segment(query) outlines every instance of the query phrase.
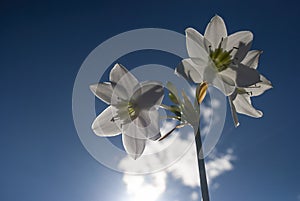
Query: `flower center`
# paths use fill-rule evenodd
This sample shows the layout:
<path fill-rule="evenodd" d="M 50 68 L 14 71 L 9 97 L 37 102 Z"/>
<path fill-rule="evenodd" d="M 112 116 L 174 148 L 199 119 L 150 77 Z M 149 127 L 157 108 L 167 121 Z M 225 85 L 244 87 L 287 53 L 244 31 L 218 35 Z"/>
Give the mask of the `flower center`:
<path fill-rule="evenodd" d="M 214 50 L 211 50 L 210 48 L 210 57 L 214 63 L 218 71 L 220 72 L 224 70 L 229 67 L 229 66 L 232 61 L 232 56 L 230 55 L 233 49 L 232 49 L 229 51 L 224 50 L 221 46 L 223 41 L 223 37 L 218 47 Z"/>
<path fill-rule="evenodd" d="M 131 123 L 129 122 L 132 121 L 136 118 L 137 118 L 139 113 L 139 109 L 134 102 L 130 101 L 123 100 L 119 102 L 115 105 L 116 109 L 116 115 L 110 120 L 113 121 L 119 120 L 122 122 L 121 124 Z"/>
<path fill-rule="evenodd" d="M 134 106 L 136 105 L 131 102 L 128 102 L 127 110 L 130 118 L 132 119 L 130 120 L 135 120 L 133 119 L 137 118 L 138 114 L 137 108 Z"/>

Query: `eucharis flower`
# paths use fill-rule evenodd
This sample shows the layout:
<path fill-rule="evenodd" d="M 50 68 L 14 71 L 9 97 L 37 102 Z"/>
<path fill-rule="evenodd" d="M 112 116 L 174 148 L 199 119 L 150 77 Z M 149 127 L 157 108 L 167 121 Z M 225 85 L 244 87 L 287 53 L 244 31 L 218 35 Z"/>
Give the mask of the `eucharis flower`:
<path fill-rule="evenodd" d="M 243 114 L 249 116 L 257 118 L 262 117 L 263 115 L 262 111 L 256 109 L 252 106 L 251 101 L 251 97 L 256 96 L 258 96 L 262 94 L 267 90 L 272 88 L 272 85 L 270 81 L 266 79 L 263 75 L 260 75 L 260 78 L 261 82 L 259 82 L 253 85 L 246 87 L 237 87 L 234 92 L 233 94 L 232 94 L 228 97 L 234 122 L 236 128 L 239 124 L 237 113 Z M 262 52 L 257 50 L 253 50 L 248 52 L 246 56 L 241 63 L 253 69 L 256 69 L 258 65 L 259 58 Z"/>
<path fill-rule="evenodd" d="M 157 140 L 160 137 L 158 109 L 164 96 L 163 86 L 159 82 L 149 81 L 139 83 L 137 79 L 123 66 L 117 63 L 112 69 L 110 73 L 110 82 L 98 83 L 90 86 L 91 91 L 100 99 L 110 105 L 93 121 L 92 128 L 96 135 L 106 137 L 115 136 L 122 133 L 123 146 L 128 154 L 135 159 L 141 156 L 144 150 L 147 139 Z"/>
<path fill-rule="evenodd" d="M 233 93 L 236 87 L 245 87 L 250 86 L 260 81 L 259 73 L 254 68 L 250 68 L 241 62 L 244 58 L 251 47 L 253 36 L 250 31 L 243 31 L 237 32 L 228 36 L 225 24 L 222 18 L 216 15 L 212 18 L 205 31 L 204 36 L 192 28 L 186 29 L 186 44 L 189 57 L 181 62 L 176 69 L 176 72 L 188 79 L 196 83 L 200 83 L 205 82 L 214 86 L 223 92 L 227 96 Z"/>

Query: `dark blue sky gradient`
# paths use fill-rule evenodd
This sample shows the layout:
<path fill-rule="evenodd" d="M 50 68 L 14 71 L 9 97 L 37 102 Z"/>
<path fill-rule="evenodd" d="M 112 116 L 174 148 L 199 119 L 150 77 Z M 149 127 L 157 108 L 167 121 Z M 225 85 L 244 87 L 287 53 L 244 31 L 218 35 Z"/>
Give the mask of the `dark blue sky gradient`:
<path fill-rule="evenodd" d="M 229 113 L 221 140 L 218 146 L 220 150 L 233 146 L 237 159 L 234 163 L 235 169 L 219 178 L 220 188 L 212 193 L 212 201 L 284 201 L 296 201 L 300 192 L 299 127 L 299 47 L 300 15 L 298 1 L 264 1 L 260 0 L 246 1 L 149 1 L 101 1 L 97 2 L 81 1 L 20 1 L 6 0 L 0 2 L 0 59 L 1 119 L 0 152 L 1 159 L 0 174 L 0 200 L 7 201 L 82 201 L 119 200 L 125 193 L 125 187 L 121 180 L 122 175 L 104 167 L 92 158 L 81 144 L 74 126 L 72 116 L 72 90 L 76 75 L 83 61 L 92 50 L 105 40 L 122 32 L 134 29 L 149 27 L 170 29 L 182 33 L 188 27 L 193 27 L 202 32 L 212 16 L 218 14 L 224 18 L 229 34 L 241 30 L 251 30 L 255 36 L 253 48 L 263 50 L 259 68 L 260 72 L 272 81 L 274 88 L 262 96 L 253 99 L 254 105 L 263 110 L 265 116 L 260 120 L 240 116 L 241 126 L 235 130 Z M 142 64 L 141 59 L 132 64 L 132 68 Z M 157 57 L 163 64 L 163 58 Z"/>

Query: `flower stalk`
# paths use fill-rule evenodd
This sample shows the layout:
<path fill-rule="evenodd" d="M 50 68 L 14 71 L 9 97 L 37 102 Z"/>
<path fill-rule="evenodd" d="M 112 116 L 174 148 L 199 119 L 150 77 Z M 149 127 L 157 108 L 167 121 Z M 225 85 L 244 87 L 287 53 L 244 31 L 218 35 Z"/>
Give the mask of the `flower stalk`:
<path fill-rule="evenodd" d="M 200 128 L 199 128 L 195 137 L 197 152 L 198 169 L 200 178 L 200 183 L 202 198 L 203 201 L 209 201 L 209 193 L 207 180 L 206 173 L 205 163 L 203 154 L 202 143 L 200 132 Z"/>

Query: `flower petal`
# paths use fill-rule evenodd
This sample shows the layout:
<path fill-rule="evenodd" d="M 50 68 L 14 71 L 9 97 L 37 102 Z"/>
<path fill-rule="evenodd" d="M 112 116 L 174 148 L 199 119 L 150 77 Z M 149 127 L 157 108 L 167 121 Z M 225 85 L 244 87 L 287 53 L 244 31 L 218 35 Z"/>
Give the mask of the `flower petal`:
<path fill-rule="evenodd" d="M 247 44 L 252 42 L 253 38 L 253 34 L 249 31 L 240 31 L 238 32 L 237 32 L 228 36 L 226 47 L 227 52 L 228 51 L 234 48 L 238 48 L 240 44 L 240 43 Z"/>
<path fill-rule="evenodd" d="M 110 73 L 110 81 L 114 83 L 118 83 L 124 75 L 128 75 L 126 76 L 127 80 L 125 80 L 130 82 L 128 83 L 134 82 L 133 85 L 135 86 L 138 82 L 138 81 L 126 68 L 122 65 L 117 63 L 111 70 Z"/>
<path fill-rule="evenodd" d="M 251 102 L 250 95 L 246 94 L 238 94 L 234 100 L 233 101 L 234 107 L 235 105 L 236 110 L 238 113 L 247 115 L 253 117 L 258 118 L 263 116 L 263 113 L 260 111 L 255 109 L 251 104 Z"/>
<path fill-rule="evenodd" d="M 178 94 L 177 88 L 175 87 L 173 83 L 168 81 L 166 85 L 166 87 L 169 91 L 170 92 L 174 95 L 178 102 L 180 102 L 180 98 Z"/>
<path fill-rule="evenodd" d="M 236 109 L 233 103 L 233 95 L 230 95 L 228 98 L 230 106 L 233 119 L 235 126 L 236 127 L 238 127 L 240 123 L 239 122 Z"/>
<path fill-rule="evenodd" d="M 192 28 L 188 28 L 185 30 L 186 34 L 186 44 L 189 57 L 195 58 L 202 57 L 202 55 L 207 55 L 207 53 L 209 50 L 210 49 L 206 49 L 206 45 L 205 45 L 203 36 L 199 32 Z"/>
<path fill-rule="evenodd" d="M 143 82 L 138 85 L 138 88 L 132 96 L 131 99 L 134 100 L 132 101 L 138 105 L 136 106 L 140 108 L 138 109 L 149 109 L 154 106 L 158 106 L 155 108 L 158 109 L 162 101 L 164 94 L 164 88 L 161 83 L 154 81 L 145 81 L 147 82 Z"/>
<path fill-rule="evenodd" d="M 250 93 L 251 96 L 258 96 L 262 94 L 267 90 L 272 88 L 272 85 L 270 81 L 266 79 L 263 75 L 260 75 L 260 80 L 262 81 L 254 85 L 250 86 L 244 89 L 249 93 Z"/>
<path fill-rule="evenodd" d="M 112 83 L 106 82 L 102 83 L 99 83 L 91 85 L 90 84 L 90 89 L 93 93 L 93 94 L 104 102 L 108 104 L 110 104 L 113 91 L 113 88 L 111 84 Z"/>
<path fill-rule="evenodd" d="M 160 118 L 159 117 L 159 112 L 156 110 L 150 109 L 152 110 L 142 110 L 137 118 L 135 123 L 143 121 L 143 122 L 148 121 L 147 124 L 147 126 L 144 126 L 142 132 L 144 132 L 147 139 L 156 140 L 160 138 L 161 136 L 159 122 Z"/>
<path fill-rule="evenodd" d="M 207 26 L 204 34 L 204 38 L 206 38 L 211 44 L 213 49 L 215 49 L 219 45 L 223 37 L 223 39 L 227 37 L 227 32 L 225 24 L 223 20 L 220 16 L 217 15 L 213 17 Z"/>
<path fill-rule="evenodd" d="M 151 109 L 149 110 L 143 110 L 139 111 L 138 116 L 133 120 L 129 123 L 122 126 L 122 131 L 124 135 L 124 132 L 131 137 L 141 139 L 150 139 L 155 140 L 159 138 L 160 137 L 159 120 L 159 112 L 156 110 Z"/>
<path fill-rule="evenodd" d="M 120 129 L 118 127 L 112 119 L 113 119 L 112 106 L 109 106 L 95 119 L 92 125 L 92 128 L 95 134 L 99 136 L 105 137 L 105 136 L 109 137 L 110 136 L 115 136 L 121 133 Z"/>
<path fill-rule="evenodd" d="M 262 54 L 262 51 L 256 50 L 253 50 L 249 51 L 245 57 L 241 62 L 243 64 L 250 67 L 251 68 L 252 68 L 256 69 L 258 65 L 260 55 Z"/>
<path fill-rule="evenodd" d="M 213 80 L 211 84 L 218 89 L 226 96 L 227 96 L 231 95 L 234 91 L 236 86 L 234 80 L 233 80 L 227 76 L 226 75 L 218 74 L 216 78 Z"/>
<path fill-rule="evenodd" d="M 116 64 L 113 68 L 110 73 L 110 81 L 112 82 L 114 90 L 112 96 L 111 101 L 111 105 L 115 105 L 114 106 L 118 104 L 120 99 L 123 100 L 129 100 L 133 94 L 134 93 L 134 89 L 139 83 L 137 79 L 123 66 L 120 64 Z"/>
<path fill-rule="evenodd" d="M 234 51 L 232 54 L 233 58 L 233 62 L 231 62 L 235 65 L 238 65 L 245 57 L 250 49 L 252 44 L 252 42 L 248 43 L 248 44 L 240 42 L 237 51 Z"/>
<path fill-rule="evenodd" d="M 145 148 L 146 142 L 146 140 L 144 139 L 140 139 L 132 137 L 123 132 L 122 138 L 123 144 L 125 150 L 132 158 L 136 160 L 137 158 L 141 156 Z"/>
<path fill-rule="evenodd" d="M 237 87 L 241 87 L 243 88 L 248 87 L 255 84 L 259 83 L 261 81 L 260 79 L 260 75 L 258 71 L 256 69 L 250 68 L 249 67 L 242 64 L 239 64 L 237 68 L 236 67 L 237 75 L 236 81 Z"/>
<path fill-rule="evenodd" d="M 203 80 L 203 74 L 199 73 L 198 68 L 197 70 L 198 66 L 193 62 L 191 58 L 189 58 L 181 61 L 179 65 L 176 67 L 175 72 L 177 75 L 179 74 L 185 78 L 185 79 L 190 80 L 196 83 L 201 83 Z M 203 63 L 205 63 L 204 61 Z M 202 67 L 201 65 L 200 67 Z"/>
<path fill-rule="evenodd" d="M 200 114 L 198 113 L 199 109 L 200 106 L 196 106 L 198 107 L 197 110 L 195 110 L 191 102 L 184 91 L 182 91 L 182 94 L 184 102 L 181 106 L 182 108 L 182 120 L 184 120 L 190 124 L 194 129 L 197 129 L 199 125 Z"/>

